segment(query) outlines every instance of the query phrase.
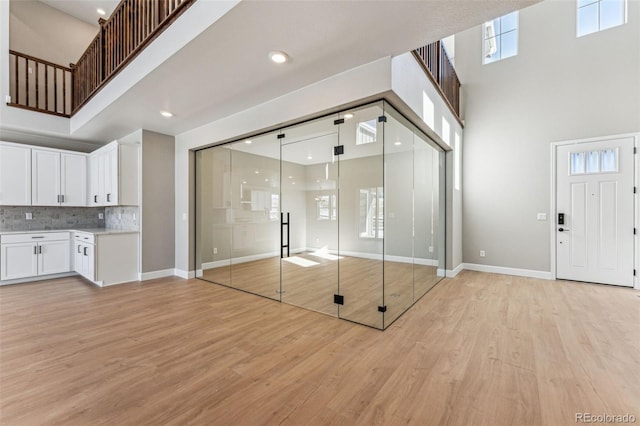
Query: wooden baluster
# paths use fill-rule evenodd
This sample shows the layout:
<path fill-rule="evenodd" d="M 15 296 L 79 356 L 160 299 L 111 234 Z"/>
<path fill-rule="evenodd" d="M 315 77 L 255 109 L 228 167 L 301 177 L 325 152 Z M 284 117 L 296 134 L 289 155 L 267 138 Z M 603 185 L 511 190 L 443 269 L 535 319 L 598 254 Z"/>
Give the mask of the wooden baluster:
<path fill-rule="evenodd" d="M 19 102 L 19 73 L 18 69 L 19 67 L 18 56 L 14 55 L 15 75 L 15 80 L 16 98 L 14 102 L 12 102 L 18 104 Z"/>
<path fill-rule="evenodd" d="M 26 96 L 26 101 L 24 105 L 29 106 L 30 102 L 29 85 L 30 85 L 29 76 L 29 59 L 25 57 L 25 74 L 26 86 L 25 90 Z"/>
<path fill-rule="evenodd" d="M 39 63 L 36 62 L 35 65 L 35 102 L 36 108 L 40 108 L 39 101 L 39 83 L 40 85 L 39 78 Z"/>
<path fill-rule="evenodd" d="M 49 108 L 49 99 L 48 94 L 49 96 L 48 79 L 49 81 L 48 72 L 49 66 L 45 66 L 45 83 L 44 87 L 45 93 L 45 108 L 48 112 Z"/>

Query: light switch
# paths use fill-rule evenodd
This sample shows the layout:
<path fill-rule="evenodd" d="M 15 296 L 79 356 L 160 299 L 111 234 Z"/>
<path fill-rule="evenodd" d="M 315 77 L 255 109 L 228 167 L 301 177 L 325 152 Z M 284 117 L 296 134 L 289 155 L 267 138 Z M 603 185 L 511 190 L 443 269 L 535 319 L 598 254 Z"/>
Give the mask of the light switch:
<path fill-rule="evenodd" d="M 547 219 L 547 214 L 545 213 L 538 213 L 537 216 L 537 220 L 540 221 L 546 221 Z"/>

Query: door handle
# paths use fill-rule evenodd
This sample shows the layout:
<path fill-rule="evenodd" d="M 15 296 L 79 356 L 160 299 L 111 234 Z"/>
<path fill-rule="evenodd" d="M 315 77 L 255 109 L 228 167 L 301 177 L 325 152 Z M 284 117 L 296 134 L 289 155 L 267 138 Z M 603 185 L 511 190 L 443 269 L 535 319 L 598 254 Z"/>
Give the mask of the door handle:
<path fill-rule="evenodd" d="M 280 235 L 281 239 L 280 238 L 281 244 L 281 258 L 284 258 L 284 253 L 283 249 L 286 248 L 287 250 L 287 257 L 291 256 L 290 255 L 290 213 L 287 213 L 287 218 L 285 223 L 284 218 L 284 214 L 285 213 L 281 212 L 281 231 Z M 287 228 L 287 244 L 284 244 L 284 226 L 288 227 Z"/>
<path fill-rule="evenodd" d="M 557 231 L 562 232 L 569 232 L 570 230 L 566 228 L 561 228 L 563 227 L 557 229 L 559 230 Z"/>

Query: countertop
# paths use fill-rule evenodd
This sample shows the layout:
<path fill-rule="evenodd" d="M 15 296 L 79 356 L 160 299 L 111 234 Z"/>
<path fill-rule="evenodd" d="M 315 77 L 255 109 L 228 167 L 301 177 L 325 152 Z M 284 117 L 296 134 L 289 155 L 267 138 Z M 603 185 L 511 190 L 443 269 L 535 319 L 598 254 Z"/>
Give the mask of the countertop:
<path fill-rule="evenodd" d="M 90 233 L 94 235 L 124 234 L 131 233 L 139 233 L 139 230 L 125 230 L 119 229 L 97 228 L 79 228 L 77 229 L 57 229 L 37 230 L 15 231 L 0 231 L 0 235 L 22 234 L 41 233 L 68 232 L 81 232 Z"/>

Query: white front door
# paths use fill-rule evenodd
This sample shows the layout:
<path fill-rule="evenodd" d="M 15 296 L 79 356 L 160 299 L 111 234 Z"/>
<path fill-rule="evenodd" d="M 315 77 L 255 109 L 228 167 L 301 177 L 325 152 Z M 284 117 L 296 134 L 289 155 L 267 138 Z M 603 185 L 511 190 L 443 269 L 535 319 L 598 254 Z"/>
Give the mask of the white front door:
<path fill-rule="evenodd" d="M 558 146 L 556 154 L 556 236 L 557 278 L 571 280 L 627 286 L 633 286 L 634 232 L 634 141 L 632 137 Z"/>

